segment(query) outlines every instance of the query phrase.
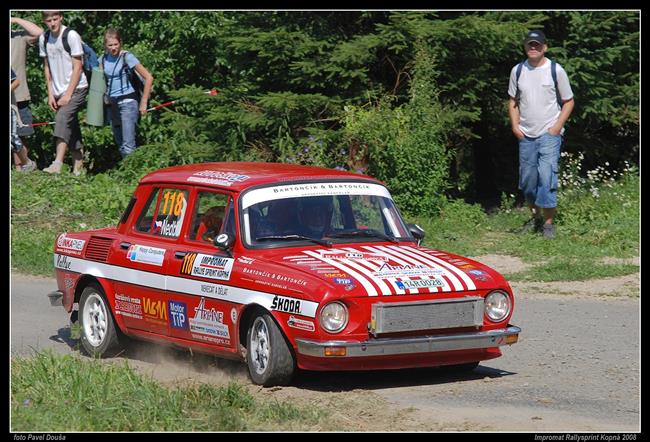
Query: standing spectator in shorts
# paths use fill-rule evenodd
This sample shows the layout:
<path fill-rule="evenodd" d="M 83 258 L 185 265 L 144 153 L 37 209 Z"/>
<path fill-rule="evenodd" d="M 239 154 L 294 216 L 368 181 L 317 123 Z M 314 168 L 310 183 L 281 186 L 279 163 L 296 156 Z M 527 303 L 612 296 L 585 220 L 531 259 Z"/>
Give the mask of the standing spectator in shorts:
<path fill-rule="evenodd" d="M 56 112 L 54 135 L 56 147 L 56 157 L 52 164 L 43 170 L 48 173 L 60 173 L 65 155 L 69 147 L 73 160 L 73 174 L 80 175 L 83 170 L 83 147 L 81 133 L 77 114 L 84 104 L 88 89 L 88 82 L 82 68 L 82 59 L 83 51 L 81 38 L 77 32 L 70 30 L 67 39 L 70 49 L 70 54 L 64 49 L 62 34 L 66 27 L 62 24 L 63 14 L 59 11 L 43 11 L 43 19 L 49 30 L 49 38 L 45 47 L 45 37 L 48 32 L 42 34 L 39 39 L 40 56 L 44 58 L 44 70 L 48 91 L 48 103 L 51 109 Z"/>
<path fill-rule="evenodd" d="M 11 25 L 15 24 L 23 28 L 22 30 L 11 30 L 11 66 L 17 76 L 18 84 L 15 94 L 16 104 L 22 124 L 17 129 L 17 135 L 21 138 L 21 142 L 25 149 L 25 153 L 28 154 L 28 147 L 25 142 L 25 138 L 30 136 L 35 132 L 32 126 L 33 118 L 29 106 L 31 98 L 26 75 L 26 59 L 28 46 L 33 46 L 38 40 L 38 38 L 43 31 L 41 27 L 27 20 L 16 17 L 11 17 L 10 20 Z M 17 169 L 25 165 L 21 163 L 18 155 L 14 154 L 14 162 Z"/>
<path fill-rule="evenodd" d="M 23 145 L 21 140 L 17 133 L 17 124 L 20 118 L 20 116 L 16 105 L 15 92 L 20 83 L 13 69 L 10 70 L 11 91 L 11 144 L 12 152 L 18 157 L 21 164 L 20 168 L 18 170 L 25 172 L 30 172 L 36 168 L 36 164 L 28 158 L 26 149 Z"/>
<path fill-rule="evenodd" d="M 558 165 L 565 124 L 574 108 L 574 98 L 566 71 L 558 64 L 545 57 L 548 47 L 545 35 L 541 30 L 529 32 L 522 43 L 528 59 L 513 67 L 511 71 L 508 91 L 509 97 L 508 108 L 512 131 L 519 143 L 519 187 L 523 193 L 532 215 L 522 228 L 522 233 L 541 230 L 545 239 L 553 239 L 556 235 L 556 228 L 553 222 L 557 207 Z"/>
<path fill-rule="evenodd" d="M 136 127 L 140 115 L 145 115 L 147 111 L 147 105 L 153 82 L 153 77 L 150 73 L 140 62 L 135 55 L 122 49 L 122 40 L 119 31 L 110 28 L 105 32 L 104 43 L 106 52 L 100 60 L 107 84 L 107 94 L 110 100 L 111 123 L 115 141 L 123 158 L 134 152 L 136 148 Z M 130 80 L 130 74 L 134 69 L 144 80 L 144 90 L 139 98 L 134 87 Z"/>

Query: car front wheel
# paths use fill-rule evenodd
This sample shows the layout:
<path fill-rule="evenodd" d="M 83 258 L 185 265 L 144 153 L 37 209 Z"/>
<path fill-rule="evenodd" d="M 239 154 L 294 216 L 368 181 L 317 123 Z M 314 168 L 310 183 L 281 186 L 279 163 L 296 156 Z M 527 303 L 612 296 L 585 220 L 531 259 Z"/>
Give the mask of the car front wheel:
<path fill-rule="evenodd" d="M 250 376 L 254 383 L 262 386 L 286 385 L 290 383 L 295 369 L 295 363 L 294 358 L 282 333 L 271 316 L 266 313 L 259 313 L 252 321 L 247 333 L 247 354 L 246 359 Z"/>
<path fill-rule="evenodd" d="M 110 308 L 101 288 L 93 284 L 85 288 L 82 292 L 79 303 L 79 320 L 81 332 L 80 338 L 83 350 L 90 356 L 97 357 L 103 357 L 112 356 L 121 349 L 116 328 L 113 319 Z"/>

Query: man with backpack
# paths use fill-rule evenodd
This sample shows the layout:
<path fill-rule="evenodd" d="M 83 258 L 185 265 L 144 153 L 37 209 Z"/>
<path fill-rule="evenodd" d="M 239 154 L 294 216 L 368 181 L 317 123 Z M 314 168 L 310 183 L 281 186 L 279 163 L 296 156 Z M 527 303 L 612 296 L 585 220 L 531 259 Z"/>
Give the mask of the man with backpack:
<path fill-rule="evenodd" d="M 545 57 L 548 48 L 545 34 L 539 30 L 528 32 L 524 40 L 524 49 L 528 58 L 511 69 L 508 92 L 509 96 L 508 110 L 513 133 L 519 141 L 519 188 L 523 193 L 533 216 L 522 227 L 521 232 L 542 231 L 544 238 L 551 239 L 555 238 L 556 228 L 553 222 L 557 207 L 558 165 L 565 124 L 574 108 L 574 99 L 567 74 L 561 66 Z"/>
<path fill-rule="evenodd" d="M 83 148 L 80 125 L 78 119 L 78 113 L 84 104 L 88 89 L 88 80 L 83 70 L 83 50 L 81 37 L 73 29 L 65 33 L 66 41 L 64 46 L 64 32 L 66 28 L 62 23 L 64 15 L 59 11 L 43 11 L 43 18 L 48 30 L 39 37 L 40 56 L 44 58 L 44 70 L 48 93 L 48 103 L 51 109 L 56 112 L 54 133 L 56 148 L 56 157 L 52 164 L 43 170 L 48 173 L 60 173 L 65 155 L 69 147 L 73 161 L 73 173 L 78 176 L 83 172 Z"/>

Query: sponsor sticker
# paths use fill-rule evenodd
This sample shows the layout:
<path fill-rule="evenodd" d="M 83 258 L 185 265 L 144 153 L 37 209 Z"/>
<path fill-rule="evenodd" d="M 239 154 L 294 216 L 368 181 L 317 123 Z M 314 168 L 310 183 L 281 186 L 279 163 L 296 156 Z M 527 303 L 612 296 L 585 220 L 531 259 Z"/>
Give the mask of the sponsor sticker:
<path fill-rule="evenodd" d="M 154 300 L 147 297 L 143 297 L 142 300 L 143 314 L 145 321 L 152 322 L 160 324 L 166 324 L 168 319 L 166 304 L 163 300 Z"/>
<path fill-rule="evenodd" d="M 336 284 L 345 285 L 349 285 L 353 283 L 352 279 L 350 278 L 334 278 L 334 283 Z"/>
<path fill-rule="evenodd" d="M 297 318 L 292 315 L 287 322 L 287 324 L 289 327 L 298 329 L 312 332 L 315 331 L 315 326 L 313 322 Z"/>
<path fill-rule="evenodd" d="M 137 319 L 143 319 L 142 312 L 142 307 L 140 298 L 131 297 L 127 295 L 123 294 L 115 294 L 115 308 L 116 314 Z"/>
<path fill-rule="evenodd" d="M 249 176 L 235 173 L 210 170 L 205 170 L 193 174 L 193 175 L 187 178 L 187 182 L 192 182 L 225 186 L 231 186 L 233 183 L 242 182 L 250 178 Z"/>
<path fill-rule="evenodd" d="M 303 286 L 303 287 L 307 285 L 307 280 L 300 279 L 285 275 L 267 271 L 250 268 L 243 268 L 242 272 L 250 275 L 262 278 L 266 280 L 285 283 Z"/>
<path fill-rule="evenodd" d="M 62 233 L 57 239 L 57 249 L 61 249 L 66 251 L 71 254 L 76 255 L 80 255 L 84 247 L 86 241 L 84 240 L 72 238 L 67 238 L 66 233 Z"/>
<path fill-rule="evenodd" d="M 387 256 L 379 254 L 357 251 L 321 251 L 321 258 L 331 259 L 336 260 L 360 260 L 382 262 L 388 262 L 389 260 Z"/>
<path fill-rule="evenodd" d="M 181 274 L 201 277 L 216 280 L 229 280 L 231 275 L 234 259 L 204 254 L 194 253 L 188 253 L 184 258 L 181 268 Z"/>
<path fill-rule="evenodd" d="M 159 266 L 163 265 L 166 249 L 139 245 L 131 245 L 127 251 L 127 257 L 130 261 Z"/>
<path fill-rule="evenodd" d="M 168 301 L 168 305 L 171 322 L 170 323 L 172 327 L 178 329 L 187 331 L 189 328 L 187 313 L 187 307 L 186 303 L 181 302 L 177 301 Z"/>
<path fill-rule="evenodd" d="M 273 299 L 271 307 L 272 310 L 288 313 L 292 313 L 301 314 L 301 300 L 279 296 L 276 295 Z"/>
<path fill-rule="evenodd" d="M 485 272 L 481 270 L 477 269 L 473 269 L 471 270 L 467 270 L 466 272 L 473 277 L 478 280 L 483 281 L 487 281 L 489 275 Z"/>
<path fill-rule="evenodd" d="M 70 269 L 72 262 L 64 255 L 54 255 L 56 256 L 56 260 L 55 267 L 59 269 L 66 270 L 70 270 Z"/>
<path fill-rule="evenodd" d="M 170 237 L 179 237 L 182 224 L 182 220 L 169 221 L 166 219 L 162 221 L 155 221 L 154 228 L 152 233 Z"/>
<path fill-rule="evenodd" d="M 443 274 L 442 270 L 418 264 L 412 265 L 391 265 L 386 263 L 381 266 L 372 276 L 383 279 L 390 278 L 412 277 L 435 276 L 439 276 Z"/>
<path fill-rule="evenodd" d="M 192 333 L 211 336 L 226 340 L 230 340 L 229 327 L 223 323 L 223 312 L 219 311 L 214 308 L 205 308 L 206 299 L 202 297 L 198 305 L 194 310 L 195 313 L 193 318 L 189 318 L 189 326 Z"/>

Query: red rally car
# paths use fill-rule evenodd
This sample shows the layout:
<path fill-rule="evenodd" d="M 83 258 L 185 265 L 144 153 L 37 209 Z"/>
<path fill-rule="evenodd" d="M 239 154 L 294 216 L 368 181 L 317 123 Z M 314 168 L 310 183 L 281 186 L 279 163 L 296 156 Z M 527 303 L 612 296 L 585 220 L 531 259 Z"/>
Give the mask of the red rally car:
<path fill-rule="evenodd" d="M 165 168 L 143 177 L 116 227 L 61 234 L 55 242 L 54 261 L 58 290 L 47 295 L 53 305 L 61 305 L 80 323 L 82 348 L 90 355 L 109 356 L 118 352 L 125 336 L 171 344 L 246 362 L 253 382 L 266 386 L 289 384 L 296 368 L 311 370 L 363 370 L 452 365 L 471 370 L 481 361 L 501 356 L 500 346 L 516 343 L 521 328 L 508 324 L 514 308 L 513 290 L 500 274 L 476 261 L 419 245 L 424 233 L 416 224 L 405 224 L 386 187 L 374 178 L 342 171 L 297 165 L 231 162 L 198 164 Z"/>

